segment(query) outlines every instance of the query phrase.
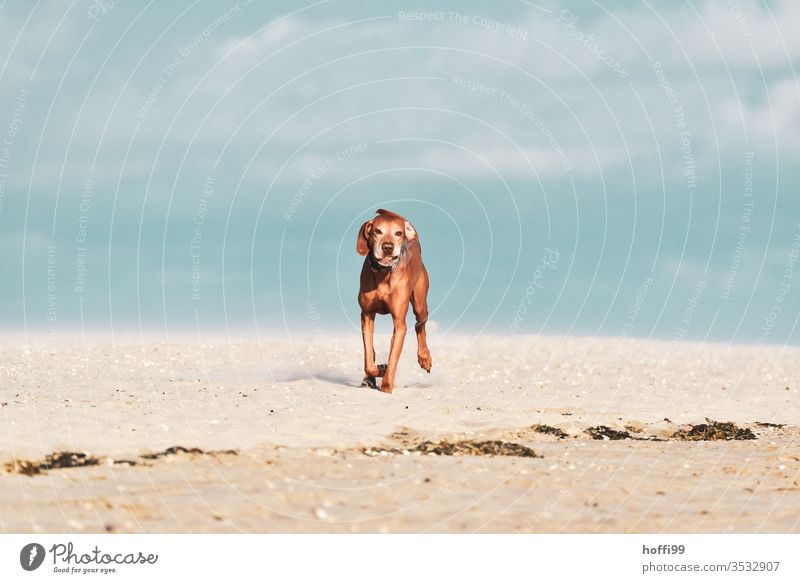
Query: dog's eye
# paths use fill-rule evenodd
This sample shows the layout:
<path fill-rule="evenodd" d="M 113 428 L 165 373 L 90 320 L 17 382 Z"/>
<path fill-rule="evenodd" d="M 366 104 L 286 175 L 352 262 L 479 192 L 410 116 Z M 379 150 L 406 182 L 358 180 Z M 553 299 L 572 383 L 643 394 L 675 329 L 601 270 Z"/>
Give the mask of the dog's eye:
<path fill-rule="evenodd" d="M 380 229 L 375 229 L 375 233 L 379 235 L 383 233 L 382 232 Z"/>
<path fill-rule="evenodd" d="M 395 234 L 396 236 L 400 236 L 402 235 L 402 231 L 397 231 Z"/>

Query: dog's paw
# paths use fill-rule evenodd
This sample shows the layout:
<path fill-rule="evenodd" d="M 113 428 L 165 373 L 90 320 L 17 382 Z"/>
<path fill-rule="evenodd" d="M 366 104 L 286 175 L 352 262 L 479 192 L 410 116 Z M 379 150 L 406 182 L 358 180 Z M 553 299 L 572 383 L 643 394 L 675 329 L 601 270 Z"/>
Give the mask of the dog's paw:
<path fill-rule="evenodd" d="M 432 366 L 432 359 L 430 353 L 427 349 L 426 351 L 418 353 L 418 362 L 421 368 L 425 370 L 429 374 Z"/>
<path fill-rule="evenodd" d="M 381 384 L 380 390 L 381 392 L 391 394 L 393 391 L 393 383 L 388 382 L 384 379 L 382 383 Z"/>
<path fill-rule="evenodd" d="M 374 389 L 378 388 L 375 377 L 370 376 L 366 376 L 363 380 L 361 384 L 361 387 L 366 387 Z"/>
<path fill-rule="evenodd" d="M 366 367 L 364 370 L 366 377 L 383 377 L 387 369 L 387 364 L 380 364 L 378 365 L 374 365 L 371 367 Z"/>

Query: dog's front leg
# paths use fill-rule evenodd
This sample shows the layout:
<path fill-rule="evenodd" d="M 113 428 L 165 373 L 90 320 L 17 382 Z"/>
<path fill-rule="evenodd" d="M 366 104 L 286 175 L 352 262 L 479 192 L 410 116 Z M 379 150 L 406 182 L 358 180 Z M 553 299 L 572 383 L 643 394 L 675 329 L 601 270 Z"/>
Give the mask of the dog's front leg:
<path fill-rule="evenodd" d="M 379 370 L 375 363 L 374 340 L 374 326 L 375 314 L 362 312 L 361 319 L 362 335 L 364 350 L 364 369 L 365 375 L 361 386 L 365 386 L 373 388 L 377 388 L 376 377 L 379 376 Z"/>
<path fill-rule="evenodd" d="M 402 350 L 407 328 L 406 322 L 407 306 L 402 312 L 402 314 L 392 315 L 394 328 L 390 348 L 390 352 L 386 370 L 381 385 L 381 391 L 387 393 L 392 393 L 394 386 L 395 375 Z"/>

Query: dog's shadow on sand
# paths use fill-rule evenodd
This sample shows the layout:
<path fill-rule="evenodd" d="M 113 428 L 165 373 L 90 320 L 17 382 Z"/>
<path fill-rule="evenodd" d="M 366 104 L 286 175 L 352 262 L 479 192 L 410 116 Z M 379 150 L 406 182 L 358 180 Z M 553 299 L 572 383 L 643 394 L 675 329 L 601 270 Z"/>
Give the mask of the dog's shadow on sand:
<path fill-rule="evenodd" d="M 361 381 L 357 377 L 358 375 L 351 376 L 341 373 L 337 373 L 329 371 L 292 371 L 288 372 L 275 373 L 273 376 L 273 382 L 317 381 L 351 387 L 359 387 Z"/>
<path fill-rule="evenodd" d="M 289 383 L 300 381 L 319 381 L 327 383 L 350 387 L 362 388 L 362 379 L 358 373 L 351 375 L 329 371 L 293 371 L 277 372 L 273 374 L 273 382 Z M 410 388 L 432 388 L 435 384 L 423 379 L 421 382 L 410 381 L 399 386 L 406 386 Z"/>

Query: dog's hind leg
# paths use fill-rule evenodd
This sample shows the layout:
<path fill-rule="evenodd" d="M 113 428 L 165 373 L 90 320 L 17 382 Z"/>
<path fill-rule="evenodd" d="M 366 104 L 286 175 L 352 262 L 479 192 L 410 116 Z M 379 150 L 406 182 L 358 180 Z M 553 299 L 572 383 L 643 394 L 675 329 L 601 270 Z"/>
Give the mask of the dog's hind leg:
<path fill-rule="evenodd" d="M 411 302 L 416 321 L 415 329 L 418 345 L 418 349 L 417 354 L 420 367 L 430 373 L 432 362 L 430 351 L 427 345 L 426 330 L 425 326 L 428 318 L 427 297 L 429 285 L 427 272 L 424 268 L 421 276 L 415 285 L 411 298 Z"/>

